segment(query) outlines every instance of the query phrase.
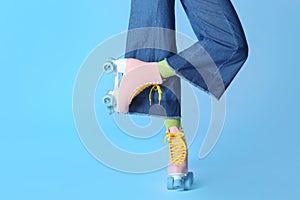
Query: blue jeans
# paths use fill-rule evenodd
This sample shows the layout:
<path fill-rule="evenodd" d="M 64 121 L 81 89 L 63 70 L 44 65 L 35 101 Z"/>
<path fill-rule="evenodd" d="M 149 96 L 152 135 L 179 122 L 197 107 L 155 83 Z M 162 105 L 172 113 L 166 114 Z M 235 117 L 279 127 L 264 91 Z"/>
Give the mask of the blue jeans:
<path fill-rule="evenodd" d="M 192 84 L 213 95 L 219 100 L 236 75 L 246 60 L 248 55 L 248 48 L 246 39 L 240 22 L 230 0 L 181 0 L 181 3 L 186 13 L 198 40 L 195 44 L 181 52 L 177 52 L 176 48 L 175 27 L 175 19 L 174 8 L 175 0 L 132 0 L 126 51 L 125 58 L 136 58 L 148 62 L 156 62 L 165 59 L 178 76 L 187 80 Z M 151 108 L 148 101 L 149 89 L 144 91 L 139 95 L 135 99 L 130 106 L 129 113 L 143 113 L 157 115 L 164 115 L 170 117 L 180 117 L 180 79 L 175 76 L 166 80 L 162 87 L 163 91 L 163 98 L 161 102 L 162 109 L 159 107 Z M 157 99 L 154 95 L 153 99 Z"/>

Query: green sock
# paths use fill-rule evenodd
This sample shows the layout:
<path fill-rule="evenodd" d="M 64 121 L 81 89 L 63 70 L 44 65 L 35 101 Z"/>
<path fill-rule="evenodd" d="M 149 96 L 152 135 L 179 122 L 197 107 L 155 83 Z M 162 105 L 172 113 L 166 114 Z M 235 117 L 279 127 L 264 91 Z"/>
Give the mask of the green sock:
<path fill-rule="evenodd" d="M 158 66 L 160 74 L 162 77 L 163 78 L 167 78 L 175 75 L 177 74 L 173 71 L 175 70 L 172 70 L 166 61 L 167 60 L 163 60 L 159 62 L 158 61 Z"/>
<path fill-rule="evenodd" d="M 172 119 L 174 118 L 169 118 L 168 120 L 168 118 L 164 120 L 164 123 L 167 129 L 169 129 L 171 127 L 176 126 L 179 130 L 181 127 L 181 120 L 180 118 Z"/>

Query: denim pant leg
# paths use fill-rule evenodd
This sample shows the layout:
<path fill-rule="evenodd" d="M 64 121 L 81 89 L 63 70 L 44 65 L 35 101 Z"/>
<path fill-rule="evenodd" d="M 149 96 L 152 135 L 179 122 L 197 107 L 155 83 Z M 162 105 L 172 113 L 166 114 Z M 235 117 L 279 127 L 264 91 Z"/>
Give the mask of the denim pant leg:
<path fill-rule="evenodd" d="M 230 1 L 231 0 L 181 0 L 181 2 L 187 15 L 195 33 L 199 41 L 187 49 L 175 55 L 168 57 L 167 61 L 172 68 L 181 76 L 197 86 L 209 92 L 219 99 L 225 91 L 244 63 L 248 54 L 248 47 L 242 27 L 237 15 Z"/>
<path fill-rule="evenodd" d="M 157 62 L 173 55 L 176 53 L 175 28 L 175 21 L 174 6 L 175 0 L 131 0 L 131 8 L 129 24 L 129 29 L 127 37 L 126 51 L 125 58 L 135 58 L 147 62 Z M 180 79 L 175 76 L 165 80 L 161 87 L 162 89 L 162 99 L 160 105 L 162 106 L 150 106 L 148 98 L 150 92 L 150 88 L 146 89 L 137 96 L 134 99 L 130 105 L 129 109 L 129 113 L 141 113 L 154 115 L 165 116 L 172 118 L 177 118 L 181 116 L 180 101 L 180 97 L 181 93 L 180 88 Z M 157 103 L 158 96 L 157 92 L 153 92 L 152 102 Z"/>

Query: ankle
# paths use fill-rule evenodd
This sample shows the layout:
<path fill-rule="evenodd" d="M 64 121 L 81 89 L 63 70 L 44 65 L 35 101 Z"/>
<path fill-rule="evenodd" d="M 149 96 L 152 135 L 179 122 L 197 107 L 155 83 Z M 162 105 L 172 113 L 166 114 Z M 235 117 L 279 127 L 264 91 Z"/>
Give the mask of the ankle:
<path fill-rule="evenodd" d="M 167 129 L 173 128 L 172 129 L 172 130 L 176 131 L 175 130 L 174 126 L 175 127 L 179 130 L 181 127 L 181 119 L 179 118 L 176 118 L 172 119 L 166 119 L 165 118 L 164 123 Z"/>
<path fill-rule="evenodd" d="M 176 75 L 175 71 L 170 67 L 166 60 L 161 60 L 163 61 L 158 62 L 158 66 L 159 72 L 162 78 L 168 78 L 173 76 Z"/>

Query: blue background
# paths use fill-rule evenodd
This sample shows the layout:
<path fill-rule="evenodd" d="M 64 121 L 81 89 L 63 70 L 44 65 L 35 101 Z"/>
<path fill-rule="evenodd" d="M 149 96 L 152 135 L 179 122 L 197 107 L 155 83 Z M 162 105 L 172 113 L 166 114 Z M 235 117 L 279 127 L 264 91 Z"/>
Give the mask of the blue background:
<path fill-rule="evenodd" d="M 231 199 L 287 199 L 292 200 L 300 198 L 300 150 L 299 145 L 300 135 L 298 127 L 299 123 L 299 65 L 297 61 L 299 57 L 299 14 L 300 2 L 295 0 L 285 1 L 233 1 L 245 29 L 250 48 L 249 59 L 229 89 L 227 95 L 227 117 L 221 138 L 213 152 L 203 160 L 198 160 L 198 152 L 206 125 L 199 129 L 199 136 L 190 149 L 190 167 L 196 174 L 195 189 L 185 192 L 170 192 L 165 189 L 166 168 L 153 173 L 139 175 L 122 173 L 111 169 L 101 164 L 88 153 L 80 141 L 73 121 L 72 108 L 72 91 L 77 74 L 83 61 L 97 45 L 113 35 L 126 30 L 129 16 L 129 0 L 97 1 L 93 0 L 81 1 L 63 1 L 51 0 L 40 1 L 28 0 L 26 1 L 0 1 L 0 76 L 1 106 L 0 117 L 1 121 L 0 142 L 0 199 L 165 199 Z M 180 5 L 177 3 L 177 23 L 178 31 L 194 36 Z M 209 97 L 198 90 L 197 94 L 199 101 L 209 105 Z M 210 111 L 204 106 L 202 110 L 204 117 Z"/>

